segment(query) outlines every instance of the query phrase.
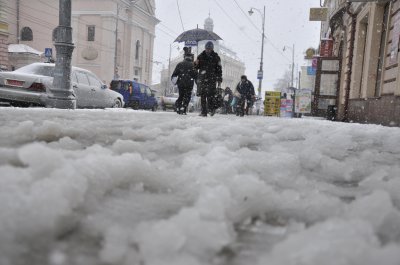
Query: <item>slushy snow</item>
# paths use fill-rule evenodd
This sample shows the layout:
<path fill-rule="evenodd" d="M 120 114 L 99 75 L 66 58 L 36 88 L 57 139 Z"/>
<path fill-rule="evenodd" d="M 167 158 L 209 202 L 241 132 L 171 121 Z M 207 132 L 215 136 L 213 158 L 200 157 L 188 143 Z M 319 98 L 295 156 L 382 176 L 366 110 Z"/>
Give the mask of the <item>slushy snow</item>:
<path fill-rule="evenodd" d="M 181 116 L 171 112 L 151 112 L 127 110 L 76 110 L 0 108 L 0 265 L 30 264 L 35 265 L 205 265 L 246 264 L 297 265 L 400 265 L 400 129 L 373 125 L 350 124 L 310 119 L 285 119 L 257 116 L 240 117 L 223 115 L 205 118 L 192 114 Z"/>

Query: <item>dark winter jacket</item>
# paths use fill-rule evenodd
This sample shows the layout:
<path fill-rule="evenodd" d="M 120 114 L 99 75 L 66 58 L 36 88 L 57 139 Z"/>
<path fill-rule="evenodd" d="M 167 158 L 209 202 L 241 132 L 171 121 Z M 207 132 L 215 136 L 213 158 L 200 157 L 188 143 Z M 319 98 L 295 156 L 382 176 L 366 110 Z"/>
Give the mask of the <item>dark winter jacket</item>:
<path fill-rule="evenodd" d="M 197 58 L 197 63 L 195 66 L 198 71 L 198 85 L 201 91 L 207 90 L 205 91 L 215 90 L 217 82 L 222 82 L 222 71 L 221 60 L 219 56 L 216 52 L 212 51 L 208 56 L 204 50 Z"/>
<path fill-rule="evenodd" d="M 236 88 L 239 93 L 246 98 L 250 99 L 251 97 L 255 95 L 255 92 L 254 87 L 251 81 L 247 80 L 243 82 L 242 81 L 238 83 L 237 88 Z"/>
<path fill-rule="evenodd" d="M 194 83 L 197 78 L 197 72 L 191 59 L 187 58 L 185 58 L 185 60 L 179 63 L 178 64 L 175 69 L 171 77 L 171 79 L 175 77 L 178 77 L 177 81 L 176 85 L 177 83 L 178 88 L 186 88 L 193 89 L 193 87 Z"/>

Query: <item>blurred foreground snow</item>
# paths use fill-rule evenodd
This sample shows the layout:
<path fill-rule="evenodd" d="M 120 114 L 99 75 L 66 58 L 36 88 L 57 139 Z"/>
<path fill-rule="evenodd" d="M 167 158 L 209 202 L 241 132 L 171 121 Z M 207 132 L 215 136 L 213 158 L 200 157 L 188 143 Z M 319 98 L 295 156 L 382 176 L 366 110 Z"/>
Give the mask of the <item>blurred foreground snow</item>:
<path fill-rule="evenodd" d="M 306 119 L 282 119 L 251 116 L 242 118 L 222 115 L 204 118 L 195 115 L 179 116 L 173 113 L 120 110 L 72 110 L 0 108 L 0 265 L 32 264 L 69 265 L 131 264 L 163 265 L 239 264 L 376 265 L 400 265 L 400 129 L 370 125 L 348 124 Z"/>

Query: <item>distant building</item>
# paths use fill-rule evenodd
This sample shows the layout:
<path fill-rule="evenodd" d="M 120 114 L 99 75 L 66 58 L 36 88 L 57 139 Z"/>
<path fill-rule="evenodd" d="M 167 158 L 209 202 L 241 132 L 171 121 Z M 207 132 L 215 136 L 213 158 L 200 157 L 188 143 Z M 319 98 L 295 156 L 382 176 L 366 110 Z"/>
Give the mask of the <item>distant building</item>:
<path fill-rule="evenodd" d="M 97 0 L 93 1 L 81 0 L 72 0 L 72 16 L 73 42 L 75 46 L 73 53 L 72 64 L 92 71 L 108 84 L 116 76 L 122 78 L 131 79 L 135 78 L 144 83 L 151 84 L 152 74 L 152 64 L 155 30 L 155 25 L 160 22 L 155 17 L 155 0 L 130 1 L 126 0 Z M 0 53 L 2 40 L 8 36 L 7 44 L 24 44 L 40 52 L 44 52 L 45 48 L 52 48 L 54 60 L 56 58 L 55 49 L 52 37 L 53 31 L 59 24 L 59 1 L 51 0 L 0 0 L 1 6 L 5 6 L 7 16 L 0 15 Z M 10 67 L 19 67 L 15 61 L 9 61 Z M 19 54 L 14 54 L 12 59 L 21 62 L 18 58 Z M 46 60 L 42 56 L 35 60 Z M 4 34 L 6 28 L 8 28 L 8 33 Z M 116 68 L 113 67 L 116 61 Z"/>
<path fill-rule="evenodd" d="M 151 84 L 152 78 L 152 63 L 155 33 L 155 26 L 160 22 L 155 16 L 155 0 L 128 1 L 126 0 L 98 0 L 94 1 L 78 0 L 73 0 L 72 25 L 74 29 L 73 33 L 75 48 L 73 56 L 73 64 L 77 66 L 91 70 L 108 83 L 114 78 L 132 79 L 136 79 L 140 82 L 147 84 Z"/>
<path fill-rule="evenodd" d="M 245 74 L 245 65 L 238 57 L 236 53 L 227 47 L 219 41 L 213 41 L 214 45 L 214 51 L 218 53 L 221 59 L 222 68 L 223 72 L 223 81 L 221 85 L 223 88 L 228 87 L 235 87 L 240 80 L 240 76 Z M 179 56 L 175 58 L 171 59 L 170 68 L 166 68 L 162 70 L 161 75 L 161 82 L 158 86 L 162 90 L 168 89 L 166 93 L 172 93 L 171 88 L 170 77 L 175 68 L 177 64 L 183 60 L 183 51 L 181 51 Z M 195 58 L 204 50 L 204 46 L 207 41 L 200 41 L 198 44 L 198 51 L 196 47 L 192 47 L 192 52 L 195 56 Z M 204 29 L 211 31 L 214 29 L 214 24 L 212 19 L 209 16 L 205 21 L 204 25 Z"/>

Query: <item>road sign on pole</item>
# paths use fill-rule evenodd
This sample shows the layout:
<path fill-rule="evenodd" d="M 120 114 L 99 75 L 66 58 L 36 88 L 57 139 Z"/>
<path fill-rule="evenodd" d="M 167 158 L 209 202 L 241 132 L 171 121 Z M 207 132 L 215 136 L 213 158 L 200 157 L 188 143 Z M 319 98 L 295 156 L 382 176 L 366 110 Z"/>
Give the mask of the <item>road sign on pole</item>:
<path fill-rule="evenodd" d="M 50 58 L 52 57 L 52 48 L 45 48 L 45 57 Z"/>
<path fill-rule="evenodd" d="M 263 78 L 263 71 L 258 71 L 257 74 L 257 79 L 262 80 Z"/>

